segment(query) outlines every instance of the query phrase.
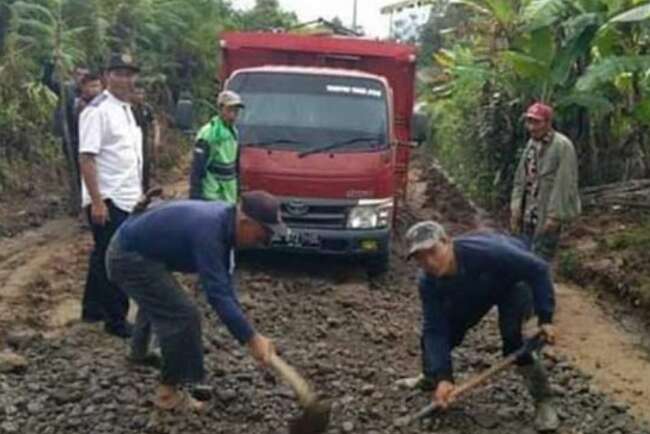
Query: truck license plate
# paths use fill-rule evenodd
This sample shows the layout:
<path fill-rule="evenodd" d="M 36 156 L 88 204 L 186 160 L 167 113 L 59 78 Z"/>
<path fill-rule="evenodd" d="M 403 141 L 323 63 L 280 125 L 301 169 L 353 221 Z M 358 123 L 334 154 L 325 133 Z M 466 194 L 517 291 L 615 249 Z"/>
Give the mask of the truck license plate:
<path fill-rule="evenodd" d="M 299 233 L 293 232 L 286 236 L 277 236 L 272 239 L 272 245 L 282 245 L 292 247 L 318 247 L 320 244 L 320 240 L 317 234 L 309 233 Z"/>

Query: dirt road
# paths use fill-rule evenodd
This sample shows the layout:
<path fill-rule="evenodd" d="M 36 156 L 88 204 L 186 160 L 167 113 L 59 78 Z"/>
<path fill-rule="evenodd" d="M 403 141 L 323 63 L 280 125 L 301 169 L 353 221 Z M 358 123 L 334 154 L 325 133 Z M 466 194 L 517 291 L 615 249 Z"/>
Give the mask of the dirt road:
<path fill-rule="evenodd" d="M 235 343 L 211 311 L 204 309 L 204 335 L 208 380 L 217 392 L 211 410 L 201 417 L 156 415 L 151 409 L 150 392 L 156 381 L 156 371 L 132 368 L 124 361 L 125 343 L 103 334 L 99 329 L 76 323 L 90 239 L 74 220 L 62 219 L 0 243 L 0 339 L 15 330 L 29 328 L 48 336 L 19 339 L 17 352 L 27 357 L 30 365 L 25 373 L 0 374 L 0 433 L 226 433 L 284 433 L 287 417 L 297 411 L 290 390 L 259 369 Z M 305 373 L 335 402 L 331 433 L 389 433 L 437 430 L 442 433 L 531 433 L 532 405 L 514 373 L 508 373 L 469 398 L 446 416 L 403 431 L 393 426 L 393 420 L 424 404 L 428 397 L 397 389 L 393 383 L 401 377 L 419 371 L 419 305 L 415 288 L 415 269 L 401 259 L 404 248 L 397 239 L 391 271 L 379 279 L 369 279 L 362 269 L 346 262 L 294 257 L 243 257 L 238 274 L 243 306 L 258 328 L 276 340 L 285 357 Z M 560 287 L 558 291 L 560 343 L 547 360 L 563 421 L 562 433 L 583 434 L 615 433 L 648 434 L 650 430 L 638 416 L 650 413 L 647 359 L 633 344 L 635 337 L 622 330 L 577 289 Z M 437 177 L 428 186 L 415 171 L 409 210 L 400 215 L 400 231 L 418 218 L 435 216 L 448 222 L 457 231 L 473 226 L 478 220 L 475 210 Z M 455 352 L 455 368 L 461 380 L 497 360 L 500 345 L 492 315 L 469 335 L 464 346 Z"/>

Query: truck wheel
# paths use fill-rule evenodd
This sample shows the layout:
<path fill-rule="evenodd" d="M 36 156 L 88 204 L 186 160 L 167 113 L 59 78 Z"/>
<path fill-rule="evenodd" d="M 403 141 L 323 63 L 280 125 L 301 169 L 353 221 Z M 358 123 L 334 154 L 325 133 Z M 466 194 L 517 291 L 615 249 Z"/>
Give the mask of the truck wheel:
<path fill-rule="evenodd" d="M 389 251 L 386 251 L 377 256 L 371 258 L 366 261 L 366 266 L 368 273 L 371 277 L 381 275 L 387 272 L 389 268 L 390 260 L 390 255 Z"/>

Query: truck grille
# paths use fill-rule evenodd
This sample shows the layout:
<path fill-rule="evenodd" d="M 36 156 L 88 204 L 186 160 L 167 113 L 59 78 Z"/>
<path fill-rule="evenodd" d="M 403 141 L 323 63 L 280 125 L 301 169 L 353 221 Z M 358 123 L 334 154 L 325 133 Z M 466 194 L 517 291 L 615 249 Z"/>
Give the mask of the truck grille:
<path fill-rule="evenodd" d="M 355 203 L 352 201 L 341 201 L 297 199 L 283 199 L 281 209 L 283 221 L 290 227 L 299 228 L 342 229 L 346 227 L 346 222 L 348 210 Z"/>

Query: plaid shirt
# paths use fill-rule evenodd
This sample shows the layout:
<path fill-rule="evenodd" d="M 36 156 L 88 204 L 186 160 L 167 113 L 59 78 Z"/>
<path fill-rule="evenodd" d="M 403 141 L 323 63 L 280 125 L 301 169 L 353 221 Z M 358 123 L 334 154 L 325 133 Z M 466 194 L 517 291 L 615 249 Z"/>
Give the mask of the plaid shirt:
<path fill-rule="evenodd" d="M 537 226 L 539 218 L 538 213 L 539 181 L 539 161 L 541 156 L 548 147 L 548 145 L 552 142 L 554 133 L 553 131 L 549 131 L 540 141 L 533 141 L 525 157 L 525 185 L 524 224 L 533 228 Z"/>

